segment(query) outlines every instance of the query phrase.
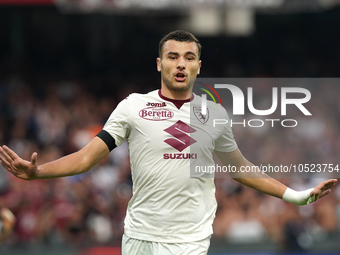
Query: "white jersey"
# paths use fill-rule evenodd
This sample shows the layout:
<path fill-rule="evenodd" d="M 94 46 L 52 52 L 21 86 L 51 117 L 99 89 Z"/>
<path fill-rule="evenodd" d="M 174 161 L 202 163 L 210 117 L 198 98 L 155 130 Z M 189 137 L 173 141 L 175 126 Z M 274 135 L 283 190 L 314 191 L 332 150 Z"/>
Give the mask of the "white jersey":
<path fill-rule="evenodd" d="M 212 234 L 212 226 L 217 206 L 215 195 L 214 179 L 201 176 L 190 178 L 190 162 L 198 162 L 198 164 L 213 165 L 212 152 L 216 150 L 226 152 L 234 151 L 237 147 L 229 125 L 212 126 L 213 119 L 229 119 L 225 110 L 222 106 L 209 102 L 206 117 L 199 114 L 201 104 L 200 97 L 194 94 L 190 100 L 171 100 L 162 96 L 159 89 L 146 94 L 132 94 L 118 105 L 109 118 L 103 129 L 111 135 L 118 146 L 126 140 L 128 141 L 133 185 L 133 195 L 128 205 L 125 223 L 125 235 L 131 238 L 157 242 L 177 243 L 195 241 L 204 239 Z M 193 143 L 197 146 L 189 146 Z"/>

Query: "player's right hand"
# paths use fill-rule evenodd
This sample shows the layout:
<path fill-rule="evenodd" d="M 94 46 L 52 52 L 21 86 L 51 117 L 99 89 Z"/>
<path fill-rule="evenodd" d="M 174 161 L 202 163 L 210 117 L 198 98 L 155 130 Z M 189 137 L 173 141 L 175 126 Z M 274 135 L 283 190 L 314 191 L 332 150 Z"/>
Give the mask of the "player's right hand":
<path fill-rule="evenodd" d="M 24 160 L 18 156 L 15 152 L 6 146 L 5 145 L 1 147 L 0 148 L 0 158 L 1 164 L 6 170 L 10 172 L 17 177 L 21 179 L 27 180 L 31 180 L 36 178 L 38 169 L 37 168 L 37 154 L 38 153 L 34 152 L 31 157 L 31 161 L 28 161 Z"/>

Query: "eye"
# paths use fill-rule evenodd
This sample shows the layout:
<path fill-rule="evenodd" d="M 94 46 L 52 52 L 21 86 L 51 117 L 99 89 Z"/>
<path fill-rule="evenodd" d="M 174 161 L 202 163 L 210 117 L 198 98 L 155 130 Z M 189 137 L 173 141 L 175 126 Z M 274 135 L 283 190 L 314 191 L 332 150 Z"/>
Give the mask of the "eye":
<path fill-rule="evenodd" d="M 192 56 L 188 56 L 187 59 L 187 60 L 192 61 L 196 59 Z"/>
<path fill-rule="evenodd" d="M 167 57 L 171 60 L 175 60 L 177 58 L 174 56 L 169 55 L 171 56 Z"/>

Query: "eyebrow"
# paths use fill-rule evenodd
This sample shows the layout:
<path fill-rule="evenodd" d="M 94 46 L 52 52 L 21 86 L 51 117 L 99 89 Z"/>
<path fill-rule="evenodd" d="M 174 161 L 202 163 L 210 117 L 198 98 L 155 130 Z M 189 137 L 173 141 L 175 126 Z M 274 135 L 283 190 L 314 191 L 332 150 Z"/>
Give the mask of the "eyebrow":
<path fill-rule="evenodd" d="M 171 51 L 166 54 L 168 55 L 174 55 L 179 56 L 179 53 L 175 52 L 171 52 Z M 189 51 L 184 54 L 185 55 L 191 55 L 198 56 L 193 52 Z"/>

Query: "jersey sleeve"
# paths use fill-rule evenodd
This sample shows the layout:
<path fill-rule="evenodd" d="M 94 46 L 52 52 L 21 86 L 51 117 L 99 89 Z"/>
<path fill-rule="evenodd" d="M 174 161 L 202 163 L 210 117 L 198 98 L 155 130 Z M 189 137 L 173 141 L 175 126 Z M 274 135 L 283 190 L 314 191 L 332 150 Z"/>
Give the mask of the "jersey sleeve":
<path fill-rule="evenodd" d="M 223 125 L 223 129 L 219 138 L 216 140 L 215 145 L 215 150 L 223 152 L 231 152 L 237 149 L 237 144 L 234 138 L 230 124 L 230 122 L 229 117 L 226 110 L 222 107 L 225 116 L 223 117 L 229 122 L 225 125 Z"/>
<path fill-rule="evenodd" d="M 103 128 L 103 130 L 110 134 L 114 140 L 116 145 L 117 146 L 121 145 L 128 137 L 130 132 L 130 126 L 131 104 L 131 98 L 128 97 L 119 103 L 115 110 L 112 113 Z"/>

